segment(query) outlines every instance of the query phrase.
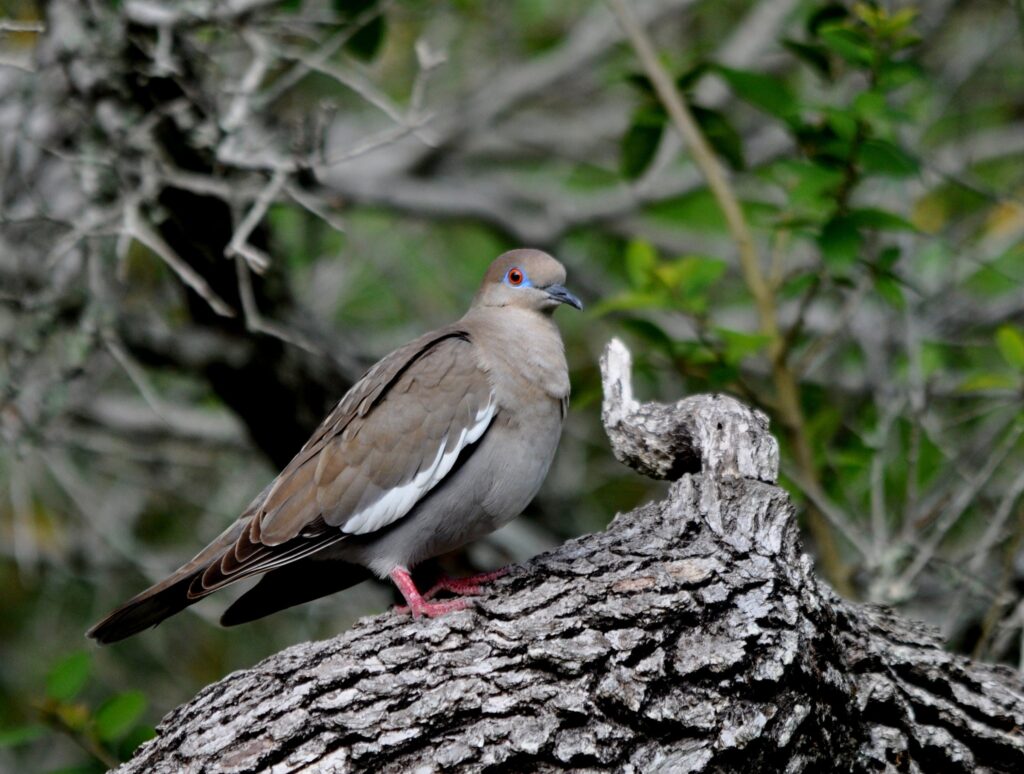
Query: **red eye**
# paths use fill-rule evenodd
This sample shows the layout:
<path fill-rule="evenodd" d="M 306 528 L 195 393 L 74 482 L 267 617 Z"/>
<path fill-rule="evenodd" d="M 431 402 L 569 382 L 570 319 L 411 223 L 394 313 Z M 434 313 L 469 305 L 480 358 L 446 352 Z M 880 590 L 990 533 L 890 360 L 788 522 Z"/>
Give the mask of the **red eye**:
<path fill-rule="evenodd" d="M 512 268 L 508 273 L 507 278 L 510 285 L 515 286 L 521 285 L 524 279 L 524 274 L 519 268 Z"/>

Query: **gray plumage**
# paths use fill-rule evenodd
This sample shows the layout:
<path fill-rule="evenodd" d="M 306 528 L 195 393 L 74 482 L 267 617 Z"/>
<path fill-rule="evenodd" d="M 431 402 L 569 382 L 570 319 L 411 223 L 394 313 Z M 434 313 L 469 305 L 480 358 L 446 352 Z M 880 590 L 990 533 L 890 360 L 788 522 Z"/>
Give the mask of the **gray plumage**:
<path fill-rule="evenodd" d="M 262 580 L 227 611 L 222 622 L 230 626 L 352 585 L 372 573 L 393 578 L 416 614 L 434 615 L 456 607 L 450 603 L 430 603 L 421 598 L 407 573 L 414 565 L 488 534 L 519 514 L 539 490 L 555 453 L 567 407 L 569 382 L 562 341 L 550 313 L 562 303 L 581 305 L 563 286 L 566 271 L 557 260 L 538 250 L 513 250 L 493 261 L 467 314 L 457 322 L 423 336 L 383 358 L 352 387 L 291 462 L 224 533 L 170 577 L 128 601 L 88 632 L 100 642 L 116 641 L 155 624 L 214 591 L 249 576 L 266 573 Z"/>

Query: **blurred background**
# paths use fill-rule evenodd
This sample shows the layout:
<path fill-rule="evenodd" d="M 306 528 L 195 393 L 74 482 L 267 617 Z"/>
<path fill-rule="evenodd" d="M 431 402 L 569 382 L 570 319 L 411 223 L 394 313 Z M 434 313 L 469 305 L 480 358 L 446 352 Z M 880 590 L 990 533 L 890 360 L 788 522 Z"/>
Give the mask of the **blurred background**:
<path fill-rule="evenodd" d="M 114 606 L 185 561 L 226 525 L 295 453 L 321 418 L 367 366 L 396 346 L 463 313 L 489 260 L 511 246 L 538 246 L 561 258 L 587 311 L 558 313 L 572 373 L 573 404 L 558 457 L 541 494 L 522 519 L 445 563 L 461 571 L 496 568 L 605 525 L 617 513 L 664 494 L 664 484 L 643 479 L 614 462 L 601 430 L 598 358 L 609 337 L 622 336 L 635 354 L 640 399 L 672 400 L 697 392 L 726 391 L 767 411 L 782 445 L 784 484 L 794 497 L 817 570 L 845 597 L 889 605 L 938 627 L 952 650 L 1018 667 L 1024 655 L 1024 440 L 1024 3 L 1014 0 L 831 3 L 818 0 L 506 0 L 186 0 L 0 1 L 0 769 L 97 771 L 127 756 L 163 714 L 207 684 L 292 643 L 335 635 L 394 601 L 388 586 L 368 584 L 231 631 L 215 625 L 232 592 L 214 596 L 150 632 L 101 651 L 83 638 L 87 627 Z M 613 12 L 624 7 L 646 35 L 722 166 L 754 241 L 743 253 Z"/>

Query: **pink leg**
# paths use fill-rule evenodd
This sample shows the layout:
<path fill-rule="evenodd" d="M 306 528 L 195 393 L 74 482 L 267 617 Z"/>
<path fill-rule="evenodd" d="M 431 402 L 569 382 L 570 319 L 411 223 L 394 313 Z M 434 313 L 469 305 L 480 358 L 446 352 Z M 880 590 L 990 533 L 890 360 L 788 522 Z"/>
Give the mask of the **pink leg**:
<path fill-rule="evenodd" d="M 506 575 L 511 571 L 506 567 L 494 571 L 478 574 L 464 578 L 441 577 L 422 597 L 428 601 L 442 591 L 446 591 L 461 596 L 471 596 L 483 594 L 483 585 Z"/>
<path fill-rule="evenodd" d="M 390 573 L 390 577 L 400 591 L 407 602 L 407 606 L 395 608 L 399 612 L 411 612 L 414 618 L 418 618 L 422 616 L 433 617 L 454 611 L 466 609 L 470 604 L 469 600 L 461 599 L 439 602 L 429 602 L 419 592 L 409 572 L 405 568 L 397 567 Z"/>

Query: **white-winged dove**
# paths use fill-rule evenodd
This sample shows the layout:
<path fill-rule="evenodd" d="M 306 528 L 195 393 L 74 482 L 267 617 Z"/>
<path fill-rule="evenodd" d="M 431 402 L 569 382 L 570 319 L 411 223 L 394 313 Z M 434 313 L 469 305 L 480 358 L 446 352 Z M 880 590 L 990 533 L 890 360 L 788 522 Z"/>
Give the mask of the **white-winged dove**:
<path fill-rule="evenodd" d="M 522 249 L 504 253 L 491 264 L 467 314 L 457 322 L 420 337 L 377 362 L 346 394 L 297 455 L 231 527 L 168 578 L 134 597 L 87 632 L 102 644 L 117 641 L 156 624 L 224 586 L 260 573 L 266 575 L 223 614 L 222 624 L 236 625 L 350 586 L 373 574 L 393 579 L 414 616 L 431 616 L 466 607 L 466 599 L 430 602 L 437 587 L 421 596 L 408 571 L 418 563 L 492 532 L 519 514 L 537 493 L 553 459 L 567 409 L 570 387 L 562 340 L 550 315 L 563 302 L 581 309 L 581 302 L 564 287 L 565 270 L 559 262 L 541 251 Z M 449 591 L 471 593 L 493 574 L 439 584 Z"/>

